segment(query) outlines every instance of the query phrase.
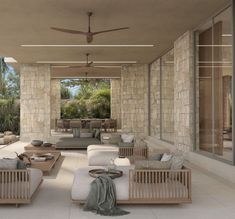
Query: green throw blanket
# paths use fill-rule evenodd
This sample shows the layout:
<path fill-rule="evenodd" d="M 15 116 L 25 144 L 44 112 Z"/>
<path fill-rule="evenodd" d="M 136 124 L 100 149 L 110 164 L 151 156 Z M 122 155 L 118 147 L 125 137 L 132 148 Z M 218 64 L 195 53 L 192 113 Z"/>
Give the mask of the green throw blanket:
<path fill-rule="evenodd" d="M 116 216 L 129 214 L 130 213 L 121 209 L 116 206 L 116 195 L 115 186 L 112 180 L 109 176 L 105 175 L 102 175 L 98 177 L 91 183 L 91 188 L 85 204 L 84 209 L 86 211 L 91 211 L 101 215 L 108 216 Z"/>

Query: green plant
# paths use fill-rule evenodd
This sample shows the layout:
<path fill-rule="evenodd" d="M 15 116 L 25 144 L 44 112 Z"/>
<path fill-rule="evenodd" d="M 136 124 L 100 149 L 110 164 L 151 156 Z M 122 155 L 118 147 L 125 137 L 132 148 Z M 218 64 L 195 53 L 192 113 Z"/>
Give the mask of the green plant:
<path fill-rule="evenodd" d="M 71 97 L 71 93 L 69 89 L 63 85 L 61 85 L 61 99 L 70 99 Z"/>
<path fill-rule="evenodd" d="M 0 132 L 3 132 L 7 130 L 13 131 L 15 133 L 19 134 L 20 114 L 20 108 L 18 103 L 16 103 L 14 99 L 0 99 Z"/>
<path fill-rule="evenodd" d="M 90 100 L 90 109 L 92 117 L 97 118 L 109 118 L 110 116 L 110 89 L 100 89 L 102 90 L 97 90 L 92 96 Z"/>
<path fill-rule="evenodd" d="M 84 101 L 80 102 L 79 102 L 75 100 L 71 100 L 67 102 L 62 104 L 61 107 L 61 118 L 65 119 L 82 118 L 87 117 L 88 114 L 87 109 Z"/>

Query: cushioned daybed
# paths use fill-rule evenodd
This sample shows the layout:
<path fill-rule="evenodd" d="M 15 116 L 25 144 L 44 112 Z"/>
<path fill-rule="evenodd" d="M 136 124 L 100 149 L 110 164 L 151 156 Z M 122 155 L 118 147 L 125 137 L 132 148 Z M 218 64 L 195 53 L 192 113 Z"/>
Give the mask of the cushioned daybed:
<path fill-rule="evenodd" d="M 101 141 L 99 139 L 95 138 L 84 138 L 86 137 L 80 138 L 68 138 L 63 137 L 65 138 L 60 138 L 60 139 L 56 144 L 56 148 L 61 149 L 72 149 L 77 148 L 75 149 L 83 148 L 87 148 L 88 145 L 96 144 L 97 145 L 101 144 Z"/>
<path fill-rule="evenodd" d="M 191 203 L 191 173 L 189 169 L 185 168 L 178 170 L 135 170 L 133 165 L 129 167 L 119 167 L 117 168 L 123 171 L 123 176 L 118 178 L 114 179 L 114 183 L 116 188 L 117 203 L 122 204 L 153 204 L 182 203 Z M 99 166 L 100 167 L 86 167 L 78 169 L 75 173 L 74 180 L 71 193 L 72 201 L 80 203 L 84 203 L 87 197 L 90 190 L 90 184 L 94 179 L 88 173 L 89 170 L 96 168 L 103 168 Z"/>

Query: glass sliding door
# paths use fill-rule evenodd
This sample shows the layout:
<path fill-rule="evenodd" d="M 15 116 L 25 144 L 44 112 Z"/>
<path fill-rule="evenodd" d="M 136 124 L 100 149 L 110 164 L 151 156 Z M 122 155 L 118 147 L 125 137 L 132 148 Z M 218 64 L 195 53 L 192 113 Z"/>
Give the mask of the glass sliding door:
<path fill-rule="evenodd" d="M 229 7 L 200 28 L 195 32 L 196 46 L 196 81 L 198 89 L 196 92 L 197 100 L 197 150 L 203 152 L 210 154 L 215 157 L 229 161 L 233 161 L 232 132 L 232 71 L 233 73 L 232 63 L 232 9 Z"/>
<path fill-rule="evenodd" d="M 232 11 L 231 7 L 224 11 L 214 18 L 214 24 L 213 33 L 214 39 L 213 44 L 214 48 L 213 52 L 214 60 L 213 64 L 214 72 L 214 90 L 213 88 L 214 96 L 214 139 L 215 155 L 230 161 L 232 161 L 232 101 L 232 74 L 233 70 L 232 65 Z"/>

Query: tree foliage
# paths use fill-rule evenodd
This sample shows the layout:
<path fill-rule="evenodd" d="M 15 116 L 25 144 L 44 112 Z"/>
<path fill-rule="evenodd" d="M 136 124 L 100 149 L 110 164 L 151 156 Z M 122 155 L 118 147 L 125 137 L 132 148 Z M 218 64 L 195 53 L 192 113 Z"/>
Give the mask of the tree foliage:
<path fill-rule="evenodd" d="M 0 132 L 3 132 L 7 130 L 13 131 L 15 133 L 19 133 L 20 119 L 20 108 L 19 103 L 16 103 L 14 99 L 0 99 Z"/>
<path fill-rule="evenodd" d="M 78 80 L 72 79 L 74 80 L 66 80 L 62 81 L 62 86 L 73 88 L 77 88 L 77 92 L 74 97 L 74 99 L 62 105 L 61 111 L 62 113 L 61 118 L 84 118 L 88 117 L 95 118 L 110 118 L 110 81 L 105 79 L 76 79 Z"/>
<path fill-rule="evenodd" d="M 3 132 L 7 130 L 10 130 L 16 133 L 19 133 L 20 115 L 20 108 L 19 103 L 14 100 L 19 98 L 20 85 L 19 76 L 14 70 L 11 66 L 7 65 L 5 62 L 3 57 L 0 57 L 0 132 Z"/>
<path fill-rule="evenodd" d="M 71 93 L 69 89 L 63 85 L 61 85 L 61 99 L 70 99 L 71 97 Z"/>

